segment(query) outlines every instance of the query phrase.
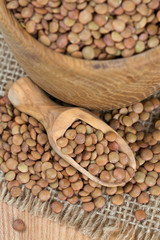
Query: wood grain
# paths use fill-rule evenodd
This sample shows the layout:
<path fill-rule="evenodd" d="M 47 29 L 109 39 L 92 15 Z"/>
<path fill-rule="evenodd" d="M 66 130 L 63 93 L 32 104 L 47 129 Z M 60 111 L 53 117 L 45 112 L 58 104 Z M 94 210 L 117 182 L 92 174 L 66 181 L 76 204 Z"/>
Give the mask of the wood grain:
<path fill-rule="evenodd" d="M 39 86 L 52 95 L 61 100 L 78 106 L 82 106 L 87 108 L 104 109 L 118 108 L 141 100 L 147 97 L 160 87 L 160 46 L 141 54 L 124 59 L 101 61 L 91 61 L 79 59 L 57 53 L 44 46 L 28 34 L 20 25 L 5 7 L 5 0 L 0 0 L 0 29 L 9 47 L 18 61 L 25 71 Z"/>
<path fill-rule="evenodd" d="M 8 206 L 6 203 L 0 202 L 0 240 L 69 240 L 90 240 L 90 238 L 83 235 L 77 231 L 73 228 L 70 228 L 65 226 L 61 226 L 57 223 L 51 222 L 51 221 L 44 218 L 39 217 L 35 217 L 31 215 L 27 212 L 26 211 L 22 212 L 11 206 Z M 12 227 L 12 221 L 18 219 L 18 218 L 22 219 L 25 222 L 26 226 L 26 231 L 22 233 L 16 232 Z"/>
<path fill-rule="evenodd" d="M 73 108 L 63 107 L 57 104 L 50 100 L 44 92 L 32 82 L 28 77 L 18 79 L 14 84 L 13 84 L 8 93 L 8 96 L 11 102 L 16 108 L 25 113 L 30 115 L 35 118 L 42 123 L 46 130 L 48 134 L 49 141 L 52 147 L 55 151 L 61 158 L 65 160 L 76 169 L 80 172 L 85 175 L 93 181 L 104 186 L 109 187 L 123 186 L 126 184 L 126 180 L 119 183 L 111 183 L 102 181 L 97 177 L 94 176 L 78 164 L 74 159 L 67 155 L 63 154 L 60 148 L 57 144 L 57 139 L 64 135 L 65 131 L 72 125 L 72 123 L 78 119 L 84 121 L 96 129 L 100 129 L 104 133 L 108 133 L 106 132 L 113 131 L 117 136 L 116 140 L 120 147 L 120 150 L 128 155 L 129 159 L 129 166 L 136 170 L 136 163 L 134 155 L 132 151 L 128 145 L 121 136 L 108 125 L 94 115 L 88 111 L 77 108 Z M 127 181 L 131 180 L 132 176 Z M 27 97 L 30 96 L 30 98 Z"/>

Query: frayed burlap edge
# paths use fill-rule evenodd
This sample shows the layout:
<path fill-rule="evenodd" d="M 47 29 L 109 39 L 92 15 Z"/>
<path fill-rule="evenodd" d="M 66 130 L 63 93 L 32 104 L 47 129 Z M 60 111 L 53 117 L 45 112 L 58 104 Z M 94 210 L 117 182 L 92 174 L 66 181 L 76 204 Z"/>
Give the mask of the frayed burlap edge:
<path fill-rule="evenodd" d="M 52 212 L 50 205 L 53 200 L 59 200 L 57 197 L 57 191 L 48 188 L 51 193 L 51 199 L 47 202 L 43 203 L 36 197 L 32 195 L 31 191 L 22 186 L 22 195 L 16 199 L 11 196 L 7 188 L 7 183 L 4 177 L 4 173 L 0 170 L 0 200 L 5 202 L 9 205 L 12 205 L 21 211 L 27 211 L 31 214 L 35 216 L 42 216 L 48 218 L 48 219 L 61 224 L 65 224 L 70 227 L 73 227 L 77 229 L 86 236 L 90 236 L 92 240 L 109 240 L 112 235 L 116 235 L 114 239 L 117 240 L 125 240 L 129 238 L 131 240 L 156 240 L 160 239 L 160 230 L 159 232 L 155 225 L 155 231 L 138 226 L 138 223 L 131 225 L 129 219 L 128 223 L 121 221 L 122 220 L 120 216 L 115 220 L 108 216 L 107 212 L 104 213 L 105 207 L 100 210 L 95 210 L 90 213 L 86 213 L 81 209 L 81 205 L 72 205 L 65 201 L 63 211 L 59 214 Z M 159 206 L 159 202 L 160 198 L 157 198 L 157 201 L 155 203 L 155 208 Z M 106 196 L 106 202 L 110 203 L 108 202 L 108 196 Z"/>

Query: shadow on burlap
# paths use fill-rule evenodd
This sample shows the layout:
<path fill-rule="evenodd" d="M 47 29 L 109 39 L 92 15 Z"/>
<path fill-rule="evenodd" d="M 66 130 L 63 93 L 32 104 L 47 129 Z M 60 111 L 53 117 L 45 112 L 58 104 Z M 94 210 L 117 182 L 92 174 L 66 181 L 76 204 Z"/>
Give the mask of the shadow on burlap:
<path fill-rule="evenodd" d="M 51 220 L 74 227 L 87 236 L 90 236 L 92 240 L 109 240 L 111 235 L 116 232 L 117 232 L 115 240 L 126 240 L 130 234 L 130 240 L 160 240 L 160 197 L 154 197 L 150 195 L 150 202 L 146 205 L 142 205 L 125 193 L 124 198 L 124 204 L 118 207 L 112 204 L 109 196 L 104 196 L 106 200 L 106 206 L 101 209 L 96 209 L 90 213 L 84 213 L 79 203 L 72 205 L 67 202 L 64 202 L 63 212 L 56 214 L 51 211 L 50 204 L 53 200 L 58 200 L 57 195 L 57 191 L 50 188 L 47 189 L 51 192 L 51 198 L 49 202 L 43 203 L 36 197 L 34 197 L 30 191 L 22 187 L 23 193 L 21 196 L 16 199 L 11 197 L 11 196 L 7 189 L 3 174 L 0 170 L 0 199 L 17 208 L 22 211 L 26 210 L 36 216 L 44 216 Z M 20 77 L 24 76 L 24 72 L 18 64 L 9 50 L 1 34 L 0 35 L 0 95 L 4 95 L 5 89 L 8 82 L 15 81 Z M 134 214 L 137 209 L 141 209 L 145 211 L 148 217 L 142 222 L 136 221 Z M 152 127 L 151 123 L 155 120 L 154 119 L 159 117 L 160 109 L 151 115 L 150 121 L 145 126 L 147 132 Z M 155 94 L 160 96 L 160 92 Z"/>

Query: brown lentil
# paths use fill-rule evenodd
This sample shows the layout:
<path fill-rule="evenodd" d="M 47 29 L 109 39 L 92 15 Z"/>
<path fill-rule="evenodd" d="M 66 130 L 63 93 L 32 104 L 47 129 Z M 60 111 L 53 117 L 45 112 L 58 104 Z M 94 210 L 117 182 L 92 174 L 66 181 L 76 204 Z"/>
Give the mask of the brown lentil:
<path fill-rule="evenodd" d="M 11 180 L 12 182 L 15 178 L 16 174 L 14 171 L 10 171 L 5 174 L 5 179 L 10 182 Z"/>
<path fill-rule="evenodd" d="M 97 197 L 94 201 L 95 207 L 99 208 L 103 208 L 105 205 L 105 198 L 101 196 Z"/>
<path fill-rule="evenodd" d="M 117 191 L 117 187 L 113 187 L 111 188 L 107 187 L 106 190 L 106 194 L 110 195 L 114 195 Z"/>
<path fill-rule="evenodd" d="M 46 190 L 42 190 L 39 194 L 39 199 L 43 202 L 48 201 L 50 198 L 50 192 Z"/>
<path fill-rule="evenodd" d="M 135 198 L 139 196 L 141 192 L 141 190 L 139 186 L 134 185 L 132 189 L 129 193 L 131 197 Z"/>
<path fill-rule="evenodd" d="M 145 192 L 144 192 L 140 194 L 137 199 L 140 204 L 147 204 L 149 201 L 149 194 Z"/>
<path fill-rule="evenodd" d="M 146 215 L 144 211 L 142 210 L 138 210 L 135 212 L 135 216 L 138 221 L 141 221 L 145 219 L 146 217 Z"/>
<path fill-rule="evenodd" d="M 91 212 L 95 207 L 94 203 L 92 202 L 86 202 L 88 203 L 83 203 L 82 206 L 83 210 L 87 212 Z"/>
<path fill-rule="evenodd" d="M 11 196 L 15 198 L 19 197 L 20 196 L 22 192 L 20 188 L 15 186 L 16 187 L 12 187 L 10 191 Z"/>
<path fill-rule="evenodd" d="M 143 149 L 141 152 L 140 156 L 141 156 L 143 160 L 147 161 L 152 159 L 153 158 L 153 154 L 151 150 L 149 149 Z"/>
<path fill-rule="evenodd" d="M 160 194 L 160 186 L 154 185 L 156 186 L 152 186 L 149 190 L 150 194 L 154 195 L 155 196 L 159 196 Z"/>
<path fill-rule="evenodd" d="M 6 167 L 11 170 L 16 170 L 18 165 L 18 161 L 14 160 L 16 159 L 10 158 L 6 161 Z"/>
<path fill-rule="evenodd" d="M 55 201 L 51 204 L 51 208 L 53 212 L 57 213 L 57 214 L 61 212 L 63 208 L 63 204 L 61 202 Z"/>
<path fill-rule="evenodd" d="M 13 229 L 19 232 L 21 232 L 25 231 L 25 227 L 26 229 L 25 224 L 21 219 L 17 219 L 15 220 L 14 221 L 12 225 Z"/>
<path fill-rule="evenodd" d="M 151 176 L 147 176 L 145 179 L 145 182 L 147 186 L 151 187 L 155 185 L 156 183 L 156 179 L 155 178 Z"/>
<path fill-rule="evenodd" d="M 35 196 L 37 196 L 40 192 L 42 188 L 38 185 L 34 185 L 32 188 L 32 194 Z"/>
<path fill-rule="evenodd" d="M 124 200 L 122 196 L 120 195 L 114 195 L 111 199 L 111 201 L 113 204 L 118 206 L 123 204 Z"/>

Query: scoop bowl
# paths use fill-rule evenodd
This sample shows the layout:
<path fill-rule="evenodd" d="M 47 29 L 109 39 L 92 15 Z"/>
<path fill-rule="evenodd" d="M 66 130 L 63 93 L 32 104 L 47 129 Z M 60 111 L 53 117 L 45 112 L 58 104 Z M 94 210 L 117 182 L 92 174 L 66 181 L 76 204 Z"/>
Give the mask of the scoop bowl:
<path fill-rule="evenodd" d="M 49 141 L 52 147 L 58 155 L 87 177 L 101 185 L 109 187 L 122 186 L 126 184 L 126 181 L 116 183 L 108 182 L 101 181 L 99 178 L 94 176 L 82 167 L 72 158 L 68 155 L 63 154 L 60 148 L 57 144 L 57 141 L 76 120 L 81 120 L 92 126 L 96 129 L 101 130 L 104 134 L 110 131 L 115 132 L 117 136 L 116 140 L 120 147 L 120 151 L 126 153 L 129 159 L 129 166 L 136 170 L 136 164 L 135 159 L 133 153 L 128 145 L 119 134 L 118 134 L 109 126 L 97 117 L 85 109 L 75 108 L 62 107 L 55 103 L 45 95 L 43 91 L 37 86 L 28 78 L 22 78 L 13 84 L 8 93 L 8 96 L 11 102 L 16 108 L 25 113 L 35 118 L 42 123 L 46 130 L 48 135 Z M 130 179 L 133 177 L 132 175 Z"/>

